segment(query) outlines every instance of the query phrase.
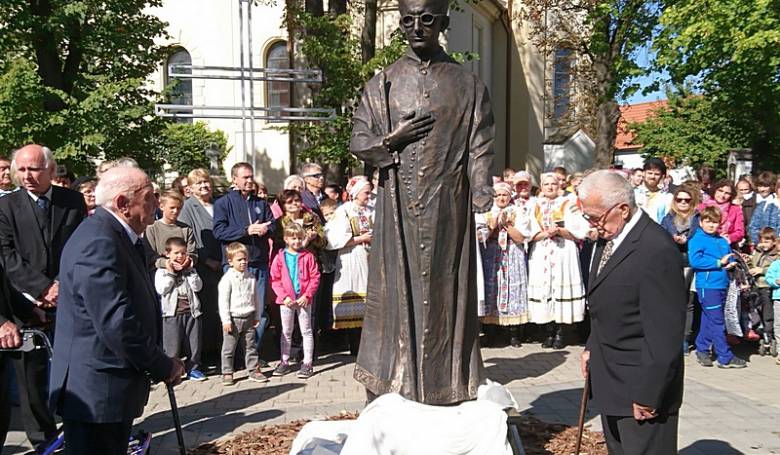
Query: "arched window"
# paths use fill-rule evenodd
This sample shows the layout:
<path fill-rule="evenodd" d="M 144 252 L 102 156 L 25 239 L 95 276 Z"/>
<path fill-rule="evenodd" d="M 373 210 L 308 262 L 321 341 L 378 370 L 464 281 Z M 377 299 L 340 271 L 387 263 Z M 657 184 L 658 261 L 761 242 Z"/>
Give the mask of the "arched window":
<path fill-rule="evenodd" d="M 174 83 L 169 93 L 169 100 L 170 104 L 183 105 L 193 105 L 193 96 L 192 79 L 170 78 L 169 73 L 189 74 L 193 73 L 190 67 L 186 68 L 178 67 L 175 65 L 192 65 L 192 60 L 190 54 L 185 48 L 178 48 L 168 57 L 165 72 L 166 88 Z M 179 119 L 182 121 L 191 122 L 191 119 Z M 180 111 L 183 113 L 190 113 L 193 111 Z"/>
<path fill-rule="evenodd" d="M 267 107 L 290 107 L 290 82 L 269 82 L 266 84 L 267 90 Z M 265 67 L 271 69 L 286 69 L 290 68 L 289 56 L 287 50 L 287 43 L 284 41 L 278 41 L 271 45 L 267 53 L 266 58 Z"/>
<path fill-rule="evenodd" d="M 554 121 L 560 122 L 571 115 L 570 108 L 571 110 L 572 72 L 574 60 L 574 55 L 571 49 L 564 48 L 555 50 L 553 65 L 553 101 L 554 105 L 553 114 Z"/>

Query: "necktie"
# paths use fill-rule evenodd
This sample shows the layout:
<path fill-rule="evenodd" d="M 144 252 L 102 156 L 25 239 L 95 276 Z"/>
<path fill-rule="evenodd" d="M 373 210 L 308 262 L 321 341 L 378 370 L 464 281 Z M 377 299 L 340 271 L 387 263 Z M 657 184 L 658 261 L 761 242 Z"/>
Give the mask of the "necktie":
<path fill-rule="evenodd" d="M 41 210 L 45 213 L 48 213 L 49 205 L 49 199 L 45 196 L 41 196 L 37 199 L 36 203 Z"/>
<path fill-rule="evenodd" d="M 612 255 L 613 247 L 613 241 L 611 240 L 605 244 L 598 266 L 596 276 L 600 273 L 604 266 Z"/>
<path fill-rule="evenodd" d="M 146 266 L 146 257 L 145 248 L 143 244 L 142 238 L 138 238 L 135 243 L 134 246 L 136 252 L 144 265 L 145 268 Z"/>

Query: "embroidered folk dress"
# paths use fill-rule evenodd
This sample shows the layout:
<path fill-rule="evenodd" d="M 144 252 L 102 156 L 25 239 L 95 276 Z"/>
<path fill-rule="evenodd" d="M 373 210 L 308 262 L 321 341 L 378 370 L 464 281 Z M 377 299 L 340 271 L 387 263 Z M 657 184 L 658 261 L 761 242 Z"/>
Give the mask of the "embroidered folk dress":
<path fill-rule="evenodd" d="M 524 243 L 514 243 L 505 228 L 499 228 L 498 235 L 490 238 L 480 244 L 485 293 L 484 302 L 480 305 L 478 314 L 482 323 L 505 326 L 528 323 L 528 309 L 526 256 Z M 508 223 L 520 231 L 524 237 L 528 237 L 530 228 L 528 212 L 526 207 L 510 205 L 502 209 L 494 205 L 490 212 L 476 215 L 477 228 L 483 232 L 483 239 L 488 235 L 487 225 L 496 223 L 502 213 L 507 213 Z"/>
<path fill-rule="evenodd" d="M 362 244 L 346 246 L 352 238 L 373 231 L 374 210 L 368 207 L 361 207 L 350 201 L 337 208 L 331 221 L 325 225 L 325 234 L 327 241 L 327 248 L 331 250 L 338 250 L 338 254 L 333 289 L 333 329 L 361 328 L 365 312 L 365 305 L 368 280 L 368 266 L 369 246 Z"/>
<path fill-rule="evenodd" d="M 529 252 L 529 283 L 528 290 L 529 312 L 529 322 L 539 324 L 552 322 L 569 324 L 582 321 L 584 317 L 585 301 L 585 293 L 579 261 L 577 244 L 571 240 L 557 236 L 551 239 L 547 238 L 530 243 Z M 585 238 L 588 228 L 587 222 L 582 217 L 577 205 L 569 198 L 562 196 L 552 200 L 545 197 L 539 197 L 531 210 L 530 222 L 531 226 L 531 237 L 561 221 L 564 227 L 577 239 Z"/>

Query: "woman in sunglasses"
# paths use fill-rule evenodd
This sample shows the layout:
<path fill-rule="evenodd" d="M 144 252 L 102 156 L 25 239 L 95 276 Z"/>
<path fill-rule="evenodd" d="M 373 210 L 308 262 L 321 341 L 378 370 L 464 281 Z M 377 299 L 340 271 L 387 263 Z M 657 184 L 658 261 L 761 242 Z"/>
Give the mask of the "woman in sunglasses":
<path fill-rule="evenodd" d="M 677 245 L 683 257 L 684 273 L 686 287 L 689 291 L 686 313 L 685 330 L 683 345 L 683 353 L 688 355 L 692 334 L 695 300 L 696 296 L 695 289 L 691 289 L 694 274 L 688 262 L 687 253 L 687 244 L 699 228 L 699 219 L 697 207 L 699 203 L 699 197 L 700 191 L 697 184 L 692 182 L 685 182 L 674 190 L 669 213 L 665 216 L 661 222 L 662 227 L 670 234 Z"/>

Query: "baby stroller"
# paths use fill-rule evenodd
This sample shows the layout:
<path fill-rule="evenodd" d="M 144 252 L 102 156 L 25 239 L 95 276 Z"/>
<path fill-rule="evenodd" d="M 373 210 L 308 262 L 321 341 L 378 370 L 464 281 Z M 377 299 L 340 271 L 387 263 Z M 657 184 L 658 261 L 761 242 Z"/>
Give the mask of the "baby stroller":
<path fill-rule="evenodd" d="M 777 346 L 770 332 L 764 325 L 762 314 L 762 303 L 760 298 L 756 279 L 750 272 L 750 265 L 746 262 L 744 257 L 740 255 L 738 251 L 733 251 L 736 264 L 730 275 L 731 280 L 739 290 L 739 303 L 737 307 L 741 310 L 739 319 L 740 327 L 747 329 L 742 331 L 746 339 L 750 341 L 759 341 L 758 353 L 762 356 L 769 354 L 773 356 L 777 356 Z"/>
<path fill-rule="evenodd" d="M 42 331 L 34 329 L 24 329 L 20 331 L 22 339 L 22 343 L 19 347 L 12 349 L 0 349 L 0 351 L 11 352 L 31 352 L 36 350 L 45 349 L 48 353 L 50 360 L 53 352 L 52 347 L 47 335 Z M 135 434 L 130 436 L 127 453 L 129 455 L 144 455 L 149 453 L 149 449 L 152 437 L 150 432 L 140 431 Z M 172 387 L 169 386 L 168 391 L 171 402 L 172 409 L 179 445 L 180 453 L 185 454 L 185 450 L 183 440 L 183 435 Z M 63 433 L 61 429 L 56 436 L 49 442 L 41 454 L 44 455 L 52 455 L 64 448 L 65 441 Z"/>

